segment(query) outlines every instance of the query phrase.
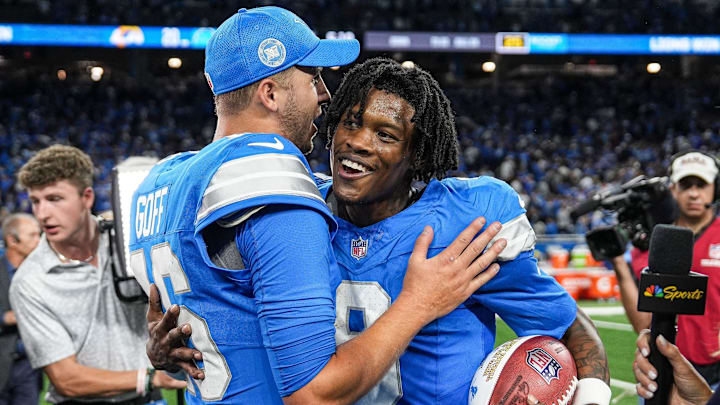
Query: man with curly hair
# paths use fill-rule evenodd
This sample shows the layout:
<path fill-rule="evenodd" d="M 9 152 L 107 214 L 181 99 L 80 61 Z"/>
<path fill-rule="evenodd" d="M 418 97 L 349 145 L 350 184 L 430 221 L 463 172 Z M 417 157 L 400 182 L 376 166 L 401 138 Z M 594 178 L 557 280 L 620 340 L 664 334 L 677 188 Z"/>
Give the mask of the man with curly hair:
<path fill-rule="evenodd" d="M 92 185 L 94 166 L 88 155 L 73 146 L 53 145 L 37 153 L 19 170 L 18 181 L 28 192 L 33 212 L 44 233 L 37 247 L 19 267 L 10 289 L 10 298 L 31 365 L 35 368 L 43 368 L 51 382 L 46 399 L 52 403 L 74 404 L 79 399 L 101 401 L 92 403 L 146 404 L 161 399 L 160 388 L 182 388 L 184 383 L 148 369 L 149 364 L 143 350 L 147 334 L 144 323 L 145 305 L 137 303 L 127 304 L 118 299 L 112 285 L 111 258 L 108 254 L 109 234 L 100 230 L 97 219 L 90 213 L 95 197 Z"/>

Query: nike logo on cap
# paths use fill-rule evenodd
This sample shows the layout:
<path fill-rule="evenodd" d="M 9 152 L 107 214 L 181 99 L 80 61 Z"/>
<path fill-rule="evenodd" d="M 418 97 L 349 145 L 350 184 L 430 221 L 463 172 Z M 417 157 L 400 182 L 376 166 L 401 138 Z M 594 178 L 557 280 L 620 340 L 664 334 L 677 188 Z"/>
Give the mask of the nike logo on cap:
<path fill-rule="evenodd" d="M 274 137 L 275 143 L 259 142 L 253 143 L 249 143 L 248 146 L 257 146 L 266 147 L 278 150 L 282 150 L 284 149 L 284 145 L 279 139 L 275 138 Z"/>

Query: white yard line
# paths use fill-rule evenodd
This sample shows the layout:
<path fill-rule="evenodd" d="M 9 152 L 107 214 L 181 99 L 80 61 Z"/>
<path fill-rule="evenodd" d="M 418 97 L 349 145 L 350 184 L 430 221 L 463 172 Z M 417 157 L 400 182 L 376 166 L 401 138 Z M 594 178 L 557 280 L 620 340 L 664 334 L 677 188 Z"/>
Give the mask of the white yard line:
<path fill-rule="evenodd" d="M 630 331 L 635 331 L 631 325 L 622 323 L 602 321 L 598 320 L 591 320 L 597 328 L 602 328 L 619 330 Z"/>
<path fill-rule="evenodd" d="M 625 309 L 621 306 L 611 306 L 609 307 L 581 307 L 586 314 L 591 317 L 594 316 L 617 315 L 625 314 Z M 631 325 L 627 323 L 611 322 L 592 319 L 596 327 L 601 328 L 613 329 L 617 330 L 634 331 Z"/>
<path fill-rule="evenodd" d="M 622 400 L 627 397 L 631 398 L 632 397 L 636 397 L 636 393 L 635 384 L 628 382 L 611 378 L 610 385 L 613 387 L 618 388 L 622 390 L 616 397 L 612 398 L 611 403 L 613 405 L 618 403 Z"/>
<path fill-rule="evenodd" d="M 611 378 L 610 385 L 624 390 L 632 390 L 634 393 L 635 391 L 636 384 L 616 379 Z"/>
<path fill-rule="evenodd" d="M 616 306 L 602 307 L 580 307 L 586 314 L 590 316 L 597 315 L 617 315 L 624 314 L 625 312 L 624 308 L 620 305 Z"/>

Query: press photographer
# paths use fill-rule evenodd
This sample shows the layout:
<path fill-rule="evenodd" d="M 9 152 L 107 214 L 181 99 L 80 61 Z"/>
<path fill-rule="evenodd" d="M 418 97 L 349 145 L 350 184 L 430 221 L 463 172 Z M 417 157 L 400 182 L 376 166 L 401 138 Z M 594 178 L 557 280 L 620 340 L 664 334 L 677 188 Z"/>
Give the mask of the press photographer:
<path fill-rule="evenodd" d="M 637 281 L 643 268 L 648 267 L 648 251 L 649 231 L 656 224 L 666 221 L 692 230 L 694 236 L 693 255 L 691 270 L 709 276 L 706 311 L 704 316 L 679 315 L 677 322 L 677 346 L 710 385 L 716 387 L 720 379 L 720 350 L 717 333 L 720 322 L 720 314 L 713 309 L 720 307 L 720 277 L 711 275 L 720 270 L 720 220 L 715 216 L 714 207 L 720 196 L 718 182 L 719 162 L 715 157 L 704 152 L 693 150 L 673 155 L 669 172 L 669 192 L 676 207 L 675 219 L 668 221 L 668 205 L 663 197 L 661 181 L 654 179 L 636 181 L 643 186 L 628 184 L 621 186 L 620 192 L 605 193 L 594 198 L 595 206 L 588 202 L 581 204 L 575 212 L 581 215 L 599 207 L 617 210 L 619 223 L 615 228 L 607 228 L 588 234 L 588 243 L 596 258 L 610 259 L 616 273 L 626 313 L 636 332 L 650 328 L 651 313 L 637 311 L 638 297 Z M 630 265 L 623 257 L 624 248 L 629 238 L 633 243 Z"/>

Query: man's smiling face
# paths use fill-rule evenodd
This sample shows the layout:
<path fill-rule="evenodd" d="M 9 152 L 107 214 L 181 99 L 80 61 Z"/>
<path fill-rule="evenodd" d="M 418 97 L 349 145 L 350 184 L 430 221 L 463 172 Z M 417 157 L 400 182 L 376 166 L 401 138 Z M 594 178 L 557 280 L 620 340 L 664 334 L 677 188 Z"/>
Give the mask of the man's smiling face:
<path fill-rule="evenodd" d="M 403 187 L 409 189 L 412 178 L 412 139 L 415 125 L 410 121 L 415 113 L 414 108 L 404 99 L 394 94 L 372 88 L 367 97 L 366 109 L 358 121 L 350 111 L 346 111 L 340 122 L 334 135 L 332 144 L 333 190 L 336 197 L 345 204 L 366 204 L 383 200 Z M 352 112 L 359 111 L 359 105 L 352 107 Z"/>

